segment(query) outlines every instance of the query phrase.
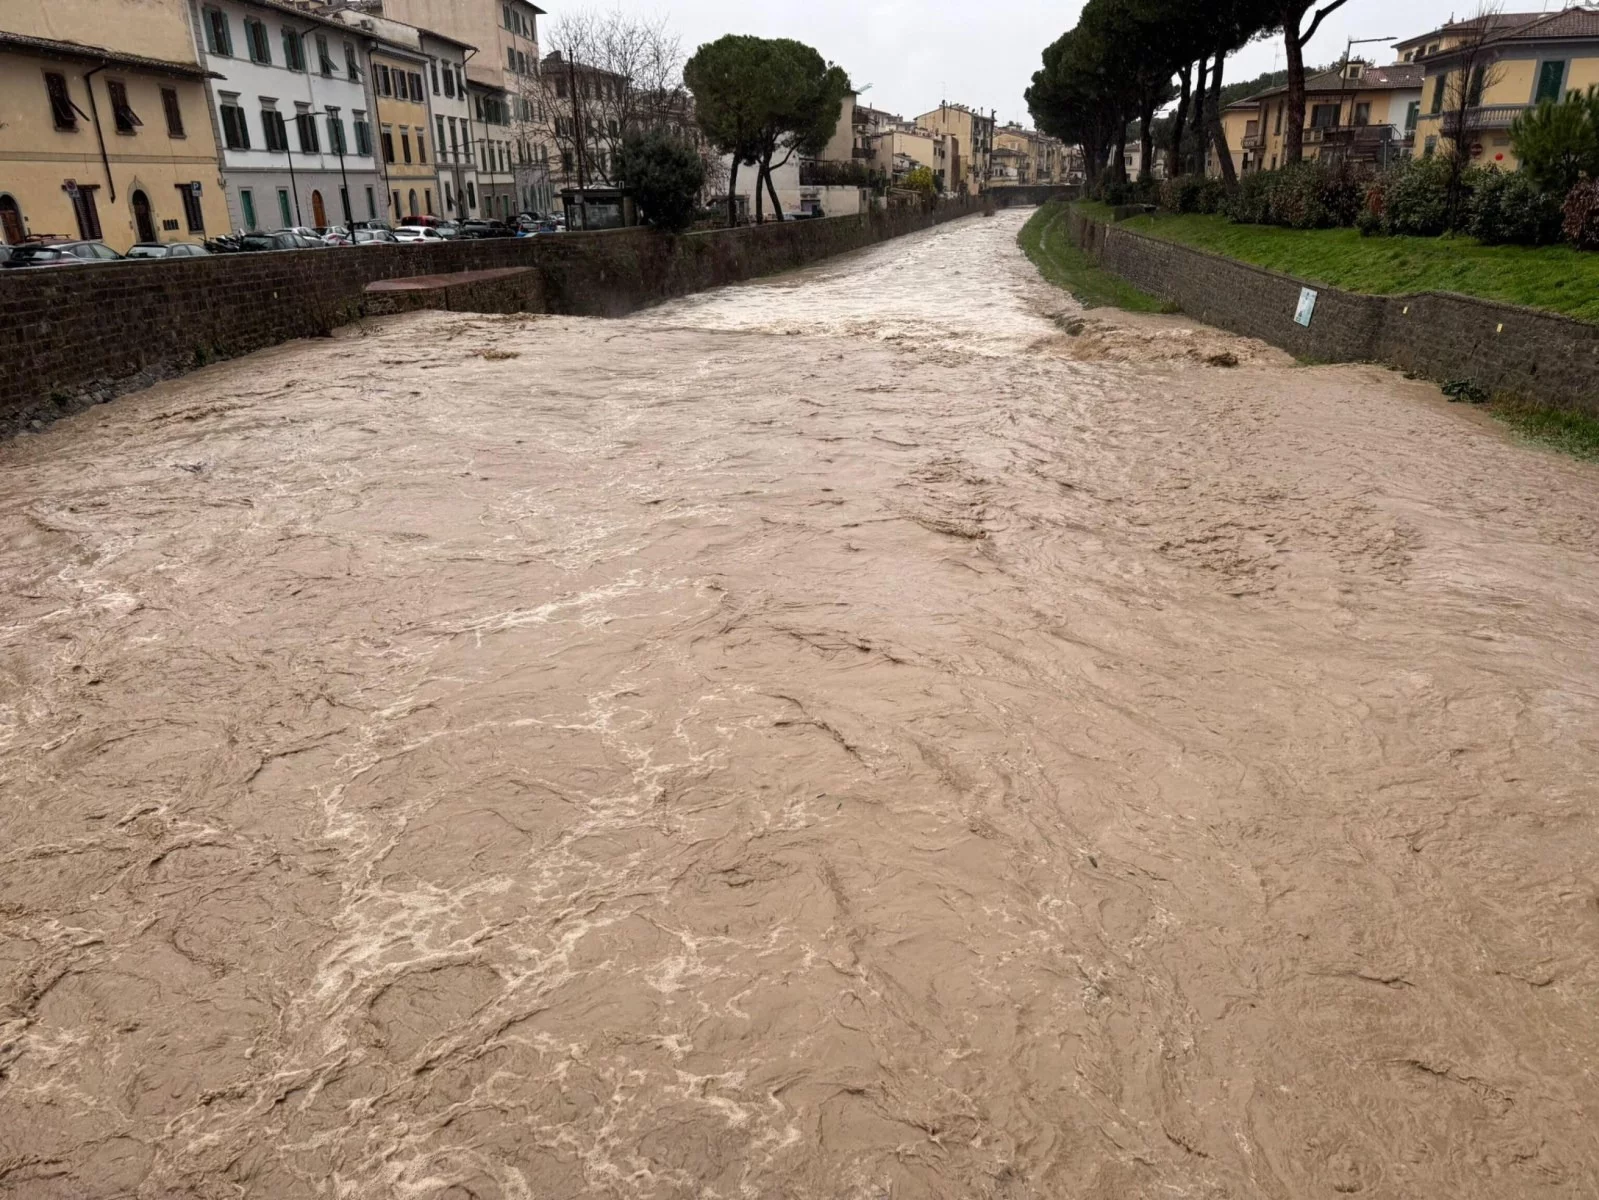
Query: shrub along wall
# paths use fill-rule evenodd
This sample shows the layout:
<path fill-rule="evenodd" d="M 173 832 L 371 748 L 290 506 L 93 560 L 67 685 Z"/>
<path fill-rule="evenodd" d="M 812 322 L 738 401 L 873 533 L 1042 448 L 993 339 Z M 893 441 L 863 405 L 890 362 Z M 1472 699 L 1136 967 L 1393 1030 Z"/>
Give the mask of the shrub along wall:
<path fill-rule="evenodd" d="M 365 285 L 377 280 L 529 265 L 541 271 L 547 312 L 614 317 L 669 298 L 799 266 L 979 211 L 978 201 L 948 201 L 933 209 L 896 209 L 857 216 L 780 223 L 669 236 L 643 228 L 531 238 L 224 255 L 205 258 L 0 272 L 0 435 L 218 360 L 295 338 L 322 335 L 363 315 Z"/>
<path fill-rule="evenodd" d="M 1203 322 L 1260 339 L 1306 359 L 1318 361 L 1375 361 L 1405 369 L 1442 382 L 1460 379 L 1541 404 L 1599 414 L 1599 326 L 1522 307 L 1445 293 L 1369 296 L 1323 286 L 1072 214 L 1069 225 L 1075 241 L 1106 269 Z M 1316 310 L 1308 328 L 1293 321 L 1303 287 L 1317 291 Z"/>

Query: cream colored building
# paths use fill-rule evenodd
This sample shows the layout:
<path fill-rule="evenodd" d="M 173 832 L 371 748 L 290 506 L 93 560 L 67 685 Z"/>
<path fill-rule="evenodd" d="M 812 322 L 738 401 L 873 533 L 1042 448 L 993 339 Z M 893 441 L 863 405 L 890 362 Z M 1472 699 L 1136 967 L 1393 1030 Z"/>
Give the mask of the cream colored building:
<path fill-rule="evenodd" d="M 1301 155 L 1308 161 L 1333 153 L 1355 160 L 1381 164 L 1398 160 L 1410 154 L 1422 92 L 1422 66 L 1411 62 L 1377 66 L 1352 61 L 1341 68 L 1315 74 L 1307 79 Z M 1277 86 L 1224 109 L 1223 123 L 1236 170 L 1243 174 L 1247 170 L 1274 170 L 1283 164 L 1287 112 L 1287 88 Z M 1221 170 L 1213 152 L 1208 157 L 1208 168 L 1214 175 Z M 1246 110 L 1252 106 L 1256 112 L 1252 118 Z"/>
<path fill-rule="evenodd" d="M 537 108 L 541 93 L 538 19 L 545 11 L 527 0 L 381 0 L 382 15 L 428 30 L 434 30 L 478 49 L 466 62 L 475 145 L 477 206 L 482 216 L 509 219 L 521 211 L 549 212 L 558 205 L 550 183 L 550 160 L 555 151 L 546 138 L 546 115 Z"/>
<path fill-rule="evenodd" d="M 986 189 L 995 134 L 994 119 L 964 105 L 946 103 L 915 118 L 916 125 L 947 137 L 949 170 L 947 190 L 952 193 L 978 194 Z"/>
<path fill-rule="evenodd" d="M 202 71 L 182 5 L 164 0 L 57 0 L 5 6 L 0 40 L 0 232 L 7 243 L 42 235 L 99 239 L 121 253 L 138 241 L 198 241 L 229 228 Z"/>
<path fill-rule="evenodd" d="M 1464 115 L 1471 142 L 1467 152 L 1474 164 L 1512 171 L 1519 166 L 1508 131 L 1515 118 L 1545 100 L 1559 100 L 1572 91 L 1583 92 L 1599 82 L 1599 11 L 1573 8 L 1550 14 L 1497 14 L 1486 34 L 1486 41 L 1476 56 L 1475 80 L 1467 84 L 1463 45 L 1482 40 L 1470 21 L 1451 24 L 1429 36 L 1419 48 L 1413 43 L 1404 44 L 1402 52 L 1415 54 L 1416 69 L 1426 72 L 1421 85 L 1421 109 L 1415 135 L 1418 156 L 1448 149 L 1452 113 L 1463 97 L 1471 102 Z"/>
<path fill-rule="evenodd" d="M 902 123 L 878 133 L 875 142 L 875 160 L 896 179 L 919 167 L 926 167 L 933 173 L 935 184 L 941 194 L 948 184 L 948 140 L 945 136 L 909 123 Z"/>
<path fill-rule="evenodd" d="M 994 135 L 994 155 L 1001 158 L 1016 175 L 1008 181 L 1019 185 L 1038 184 L 1064 184 L 1068 182 L 1067 156 L 1064 144 L 1057 139 L 1011 122 L 997 129 Z M 996 173 L 990 176 L 997 183 L 1002 182 Z"/>
<path fill-rule="evenodd" d="M 388 194 L 388 218 L 396 224 L 407 216 L 438 215 L 443 205 L 437 178 L 437 146 L 429 153 L 432 132 L 428 102 L 428 63 L 425 56 L 397 45 L 377 44 L 370 50 L 371 82 L 377 117 L 379 158 Z"/>

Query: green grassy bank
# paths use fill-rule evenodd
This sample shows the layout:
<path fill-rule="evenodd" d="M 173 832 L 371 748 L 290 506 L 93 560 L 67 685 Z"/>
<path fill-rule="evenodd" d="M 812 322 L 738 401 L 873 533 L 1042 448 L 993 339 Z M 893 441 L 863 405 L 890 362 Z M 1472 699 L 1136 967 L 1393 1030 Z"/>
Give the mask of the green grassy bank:
<path fill-rule="evenodd" d="M 1234 224 L 1221 215 L 1159 214 L 1126 220 L 1124 228 L 1227 256 L 1318 283 L 1369 294 L 1447 291 L 1554 312 L 1599 324 L 1599 255 L 1564 247 L 1487 246 L 1467 237 L 1363 237 L 1355 229 L 1296 230 L 1278 227 Z"/>
<path fill-rule="evenodd" d="M 1018 243 L 1046 280 L 1068 292 L 1087 308 L 1112 307 L 1141 312 L 1172 311 L 1171 307 L 1099 267 L 1074 244 L 1067 228 L 1068 204 L 1054 201 L 1039 208 L 1018 234 Z"/>

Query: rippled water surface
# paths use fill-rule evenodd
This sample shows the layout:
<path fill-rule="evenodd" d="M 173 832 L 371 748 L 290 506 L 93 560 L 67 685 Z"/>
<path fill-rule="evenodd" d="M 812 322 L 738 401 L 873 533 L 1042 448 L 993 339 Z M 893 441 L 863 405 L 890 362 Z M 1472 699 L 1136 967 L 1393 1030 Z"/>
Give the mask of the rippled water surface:
<path fill-rule="evenodd" d="M 1371 367 L 1300 368 L 1269 349 L 1173 319 L 1082 315 L 1039 282 L 1013 244 L 1023 213 L 966 220 L 781 278 L 688 299 L 621 321 L 413 314 L 211 367 L 0 448 L 0 1194 L 22 1197 L 816 1197 L 1588 1197 L 1599 1193 L 1599 662 L 1596 470 L 1519 444 L 1426 386 Z"/>

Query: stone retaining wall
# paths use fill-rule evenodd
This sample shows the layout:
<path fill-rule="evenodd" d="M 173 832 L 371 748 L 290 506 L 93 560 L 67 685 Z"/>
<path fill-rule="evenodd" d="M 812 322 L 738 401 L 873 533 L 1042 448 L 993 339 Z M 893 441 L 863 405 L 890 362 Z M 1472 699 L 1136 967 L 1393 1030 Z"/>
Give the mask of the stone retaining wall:
<path fill-rule="evenodd" d="M 792 268 L 981 211 L 978 201 L 951 201 L 930 209 L 900 208 L 863 215 L 770 224 L 669 236 L 644 228 L 418 246 L 382 245 L 99 264 L 67 268 L 0 271 L 0 436 L 36 420 L 46 420 L 219 359 L 232 357 L 297 337 L 320 336 L 366 312 L 365 286 L 377 280 L 513 267 L 537 267 L 543 311 L 613 317 L 673 297 Z"/>
<path fill-rule="evenodd" d="M 1441 381 L 1460 379 L 1541 404 L 1599 414 L 1599 326 L 1514 305 L 1437 292 L 1374 297 L 1324 286 L 1073 214 L 1068 218 L 1071 235 L 1102 267 L 1203 322 L 1263 340 L 1310 361 L 1377 361 Z M 1294 316 L 1303 287 L 1317 291 L 1315 313 L 1308 328 L 1295 323 Z"/>

